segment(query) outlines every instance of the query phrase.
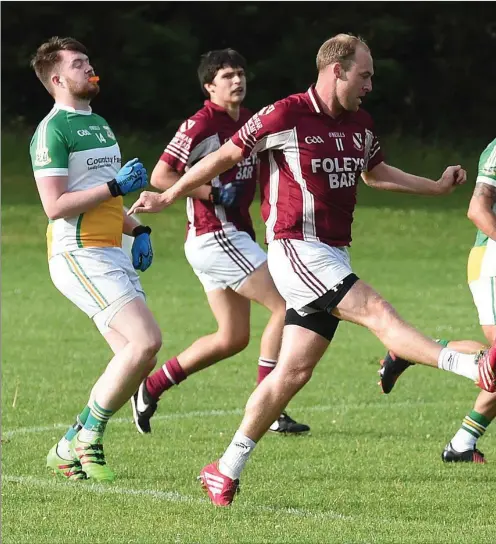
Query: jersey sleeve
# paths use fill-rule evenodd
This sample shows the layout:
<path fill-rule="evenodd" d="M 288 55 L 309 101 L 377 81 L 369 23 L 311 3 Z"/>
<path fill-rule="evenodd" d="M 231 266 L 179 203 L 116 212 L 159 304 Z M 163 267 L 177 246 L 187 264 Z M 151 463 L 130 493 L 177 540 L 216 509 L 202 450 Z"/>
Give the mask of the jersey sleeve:
<path fill-rule="evenodd" d="M 220 142 L 217 134 L 212 134 L 211 128 L 202 120 L 188 119 L 181 125 L 176 133 L 161 155 L 160 160 L 164 161 L 176 171 L 181 174 L 185 171 L 186 167 L 190 167 L 196 162 L 202 158 L 220 147 Z"/>
<path fill-rule="evenodd" d="M 367 113 L 368 120 L 367 125 L 369 126 L 365 130 L 365 158 L 363 171 L 370 171 L 385 160 L 377 134 L 375 133 L 374 124 L 372 119 Z"/>
<path fill-rule="evenodd" d="M 481 154 L 478 167 L 478 173 L 476 183 L 484 183 L 496 187 L 496 139 L 491 142 Z"/>
<path fill-rule="evenodd" d="M 263 108 L 249 119 L 238 132 L 234 134 L 231 140 L 237 147 L 241 148 L 244 158 L 270 149 L 283 149 L 290 138 L 294 128 L 294 124 L 291 113 L 287 105 L 284 101 L 279 101 L 272 105 L 267 106 Z"/>
<path fill-rule="evenodd" d="M 68 169 L 70 149 L 67 134 L 60 125 L 52 120 L 44 120 L 38 127 L 31 141 L 30 148 L 31 161 L 35 179 L 39 179 L 52 176 L 68 176 Z"/>

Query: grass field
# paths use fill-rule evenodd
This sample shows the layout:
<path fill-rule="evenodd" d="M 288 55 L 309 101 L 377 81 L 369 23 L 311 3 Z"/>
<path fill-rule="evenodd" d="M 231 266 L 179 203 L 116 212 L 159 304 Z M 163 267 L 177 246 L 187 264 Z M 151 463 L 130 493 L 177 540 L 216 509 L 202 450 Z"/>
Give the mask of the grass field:
<path fill-rule="evenodd" d="M 45 455 L 86 402 L 88 393 L 111 353 L 89 320 L 56 291 L 48 275 L 44 232 L 46 224 L 28 162 L 26 135 L 2 135 L 2 534 L 4 544 L 90 542 L 101 544 L 146 543 L 492 543 L 495 539 L 493 514 L 496 486 L 494 429 L 490 429 L 479 445 L 491 462 L 485 466 L 443 466 L 439 454 L 474 402 L 478 390 L 467 379 L 417 366 L 407 372 L 390 396 L 380 395 L 377 385 L 377 362 L 385 350 L 368 331 L 344 323 L 311 381 L 290 405 L 290 414 L 313 427 L 309 437 L 267 436 L 258 446 L 242 478 L 242 491 L 231 509 L 217 510 L 209 504 L 195 480 L 200 468 L 223 453 L 240 421 L 243 406 L 255 384 L 259 337 L 268 316 L 263 309 L 253 307 L 251 344 L 243 353 L 194 376 L 164 396 L 151 436 L 139 436 L 132 423 L 129 404 L 109 424 L 106 443 L 107 460 L 119 477 L 113 485 L 72 484 L 46 474 Z M 433 337 L 483 339 L 465 279 L 466 260 L 476 232 L 465 216 L 471 186 L 445 198 L 432 199 L 374 192 L 361 186 L 355 222 L 352 255 L 355 271 L 385 295 L 406 318 Z M 160 361 L 175 355 L 200 335 L 212 332 L 214 323 L 200 285 L 183 256 L 184 202 L 163 213 L 145 218 L 153 228 L 155 263 L 141 278 L 151 307 L 165 335 Z M 462 156 L 451 149 L 436 150 L 392 142 L 385 146 L 391 163 L 435 178 L 447 164 L 463 160 L 474 183 L 478 150 Z M 138 149 L 151 170 L 164 142 L 148 145 L 135 139 L 121 142 L 125 157 L 131 158 Z M 261 240 L 263 235 L 256 204 L 252 210 Z"/>

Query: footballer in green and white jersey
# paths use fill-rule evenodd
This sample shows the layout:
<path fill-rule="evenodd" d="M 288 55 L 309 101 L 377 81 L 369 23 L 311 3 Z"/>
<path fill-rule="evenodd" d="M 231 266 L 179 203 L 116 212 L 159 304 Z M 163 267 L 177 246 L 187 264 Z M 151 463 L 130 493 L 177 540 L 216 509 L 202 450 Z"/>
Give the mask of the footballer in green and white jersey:
<path fill-rule="evenodd" d="M 68 192 L 79 191 L 102 185 L 113 179 L 121 166 L 121 155 L 119 146 L 113 133 L 105 119 L 91 111 L 77 110 L 56 103 L 53 108 L 38 126 L 31 142 L 30 151 L 33 169 L 36 180 L 53 176 L 68 176 Z M 123 197 L 117 197 L 108 199 L 86 212 L 73 217 L 63 218 L 50 221 L 47 231 L 48 259 L 60 253 L 88 247 L 121 247 L 123 224 Z"/>
<path fill-rule="evenodd" d="M 477 233 L 475 243 L 470 253 L 468 264 L 468 280 L 476 306 L 477 306 L 481 325 L 496 325 L 496 241 L 479 229 Z M 496 138 L 485 148 L 480 157 L 476 183 L 490 186 L 496 195 Z M 496 214 L 496 203 L 493 199 L 492 210 Z"/>

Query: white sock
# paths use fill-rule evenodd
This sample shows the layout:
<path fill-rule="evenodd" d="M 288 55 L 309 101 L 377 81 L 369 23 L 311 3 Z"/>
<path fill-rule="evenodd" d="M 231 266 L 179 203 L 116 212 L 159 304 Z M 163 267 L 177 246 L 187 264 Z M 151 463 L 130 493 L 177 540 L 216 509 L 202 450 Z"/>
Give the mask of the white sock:
<path fill-rule="evenodd" d="M 239 478 L 242 471 L 251 453 L 256 446 L 256 442 L 245 436 L 239 430 L 235 434 L 231 443 L 219 461 L 219 471 L 223 474 L 234 480 Z"/>
<path fill-rule="evenodd" d="M 83 427 L 79 432 L 78 437 L 79 440 L 83 442 L 89 443 L 93 443 L 100 439 L 102 439 L 103 435 L 103 434 L 100 430 L 100 432 L 92 430 L 87 429 Z"/>
<path fill-rule="evenodd" d="M 447 348 L 443 348 L 439 356 L 438 363 L 438 368 L 461 375 L 474 381 L 478 380 L 478 367 L 474 354 L 463 354 Z"/>
<path fill-rule="evenodd" d="M 62 458 L 66 460 L 72 460 L 72 455 L 70 451 L 69 442 L 64 436 L 59 442 L 56 449 L 58 455 Z"/>
<path fill-rule="evenodd" d="M 462 427 L 457 432 L 450 442 L 454 450 L 461 453 L 469 450 L 473 450 L 477 442 L 477 437 L 467 431 Z"/>

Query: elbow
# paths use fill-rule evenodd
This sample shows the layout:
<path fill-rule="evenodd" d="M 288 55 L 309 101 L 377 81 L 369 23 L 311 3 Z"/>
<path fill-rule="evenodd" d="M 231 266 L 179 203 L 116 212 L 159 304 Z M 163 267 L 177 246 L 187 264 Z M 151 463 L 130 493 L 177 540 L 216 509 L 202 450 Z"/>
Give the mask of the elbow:
<path fill-rule="evenodd" d="M 151 178 L 150 181 L 150 185 L 155 188 L 157 189 L 161 189 L 160 184 L 153 178 Z"/>
<path fill-rule="evenodd" d="M 479 214 L 478 210 L 475 210 L 473 206 L 469 206 L 469 208 L 467 212 L 467 217 L 472 223 L 476 224 L 476 222 L 479 216 Z"/>
<path fill-rule="evenodd" d="M 57 209 L 56 207 L 52 207 L 48 208 L 45 207 L 45 212 L 49 220 L 54 221 L 63 217 L 61 210 Z"/>
<path fill-rule="evenodd" d="M 374 187 L 376 184 L 376 179 L 369 175 L 364 175 L 364 173 L 362 173 L 362 179 L 366 185 L 370 187 Z"/>
<path fill-rule="evenodd" d="M 150 181 L 150 185 L 156 189 L 163 191 L 165 191 L 169 186 L 165 180 L 159 176 L 154 175 L 152 174 Z"/>

